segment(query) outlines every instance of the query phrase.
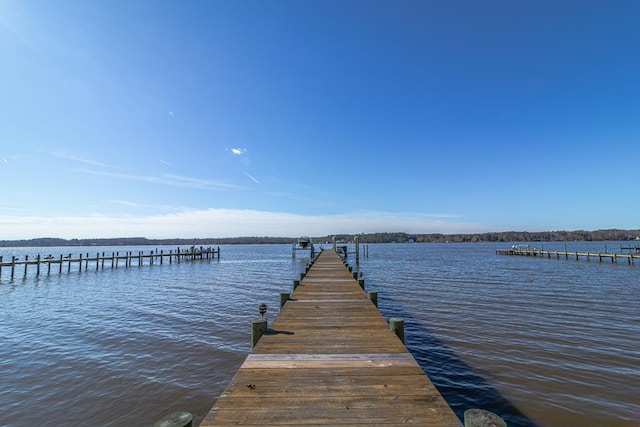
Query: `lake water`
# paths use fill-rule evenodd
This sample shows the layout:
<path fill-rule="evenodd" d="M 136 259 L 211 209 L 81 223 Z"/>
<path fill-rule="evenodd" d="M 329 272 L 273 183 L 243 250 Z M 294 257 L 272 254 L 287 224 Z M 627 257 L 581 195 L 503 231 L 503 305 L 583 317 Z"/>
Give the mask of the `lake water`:
<path fill-rule="evenodd" d="M 35 267 L 24 277 L 11 281 L 6 267 L 0 279 L 0 426 L 64 425 L 147 426 L 171 411 L 188 411 L 194 414 L 194 425 L 198 425 L 250 351 L 250 320 L 259 316 L 257 306 L 264 302 L 269 306 L 268 317 L 276 316 L 280 292 L 288 292 L 306 263 L 302 253 L 292 260 L 290 245 L 241 245 L 221 247 L 221 259 L 113 269 L 63 272 L 35 277 Z M 479 407 L 493 411 L 507 420 L 509 426 L 536 426 L 640 427 L 640 266 L 619 263 L 498 256 L 494 251 L 512 244 L 467 243 L 463 244 L 401 244 L 369 245 L 369 256 L 359 262 L 367 289 L 379 291 L 379 308 L 385 317 L 404 317 L 407 346 L 460 418 L 465 409 Z M 57 254 L 152 250 L 156 247 L 1 248 L 5 261 L 13 255 Z M 604 251 L 604 242 L 568 243 L 568 250 Z M 564 244 L 544 243 L 544 249 L 564 249 Z M 619 249 L 619 243 L 608 242 L 609 251 Z"/>

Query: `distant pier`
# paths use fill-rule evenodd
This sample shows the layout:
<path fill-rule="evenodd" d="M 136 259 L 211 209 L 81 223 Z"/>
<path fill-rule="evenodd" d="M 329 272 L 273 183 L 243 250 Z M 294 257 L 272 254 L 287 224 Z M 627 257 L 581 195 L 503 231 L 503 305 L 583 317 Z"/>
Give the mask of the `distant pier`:
<path fill-rule="evenodd" d="M 9 276 L 12 281 L 22 270 L 22 277 L 27 277 L 28 271 L 33 271 L 36 277 L 45 274 L 69 272 L 73 271 L 94 270 L 104 269 L 105 265 L 112 268 L 162 264 L 166 262 L 170 264 L 188 260 L 220 259 L 220 248 L 205 247 L 193 247 L 185 249 L 178 248 L 167 252 L 163 250 L 150 251 L 149 253 L 128 251 L 123 253 L 115 252 L 109 254 L 104 252 L 93 255 L 88 253 L 75 256 L 71 254 L 55 256 L 49 255 L 43 256 L 39 254 L 35 257 L 30 259 L 26 254 L 23 260 L 13 255 L 9 261 L 0 255 L 0 278 L 7 274 L 5 270 L 10 270 Z"/>
<path fill-rule="evenodd" d="M 594 260 L 601 262 L 606 261 L 614 263 L 623 262 L 627 262 L 628 264 L 635 265 L 636 260 L 640 260 L 640 254 L 636 249 L 636 253 L 624 253 L 608 252 L 605 248 L 605 252 L 573 251 L 567 251 L 566 245 L 564 250 L 549 250 L 530 248 L 529 245 L 520 245 L 506 249 L 497 249 L 495 254 L 502 255 L 523 256 L 542 257 L 559 259 L 563 258 L 566 260 L 572 259 L 589 261 Z"/>

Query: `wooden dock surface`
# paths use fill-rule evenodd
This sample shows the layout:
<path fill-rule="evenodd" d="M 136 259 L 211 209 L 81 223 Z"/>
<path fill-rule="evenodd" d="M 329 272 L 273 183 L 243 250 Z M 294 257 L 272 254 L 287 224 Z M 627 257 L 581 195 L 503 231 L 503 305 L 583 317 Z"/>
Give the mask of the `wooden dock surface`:
<path fill-rule="evenodd" d="M 335 252 L 326 250 L 320 254 L 273 322 L 248 356 L 200 426 L 273 426 L 278 425 L 301 426 L 355 426 L 368 425 L 403 426 L 407 424 L 441 427 L 461 426 L 460 421 L 398 337 L 389 330 L 389 325 Z"/>

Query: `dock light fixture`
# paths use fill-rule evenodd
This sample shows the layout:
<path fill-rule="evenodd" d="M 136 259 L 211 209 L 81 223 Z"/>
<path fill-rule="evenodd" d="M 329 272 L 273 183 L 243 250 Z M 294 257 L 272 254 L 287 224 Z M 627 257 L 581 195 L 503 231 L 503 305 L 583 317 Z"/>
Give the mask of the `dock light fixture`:
<path fill-rule="evenodd" d="M 264 318 L 265 313 L 267 312 L 267 308 L 266 304 L 263 303 L 259 305 L 259 312 L 262 318 Z"/>

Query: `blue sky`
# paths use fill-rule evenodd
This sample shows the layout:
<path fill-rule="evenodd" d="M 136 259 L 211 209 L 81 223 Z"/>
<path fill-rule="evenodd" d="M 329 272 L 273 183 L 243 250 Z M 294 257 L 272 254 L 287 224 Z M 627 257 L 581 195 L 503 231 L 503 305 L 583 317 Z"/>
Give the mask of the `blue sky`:
<path fill-rule="evenodd" d="M 640 159 L 640 3 L 636 1 L 310 1 L 88 1 L 0 0 L 0 239 L 47 237 L 77 238 L 143 236 L 151 238 L 180 237 L 287 236 L 396 231 L 415 233 L 640 228 L 637 177 Z"/>

